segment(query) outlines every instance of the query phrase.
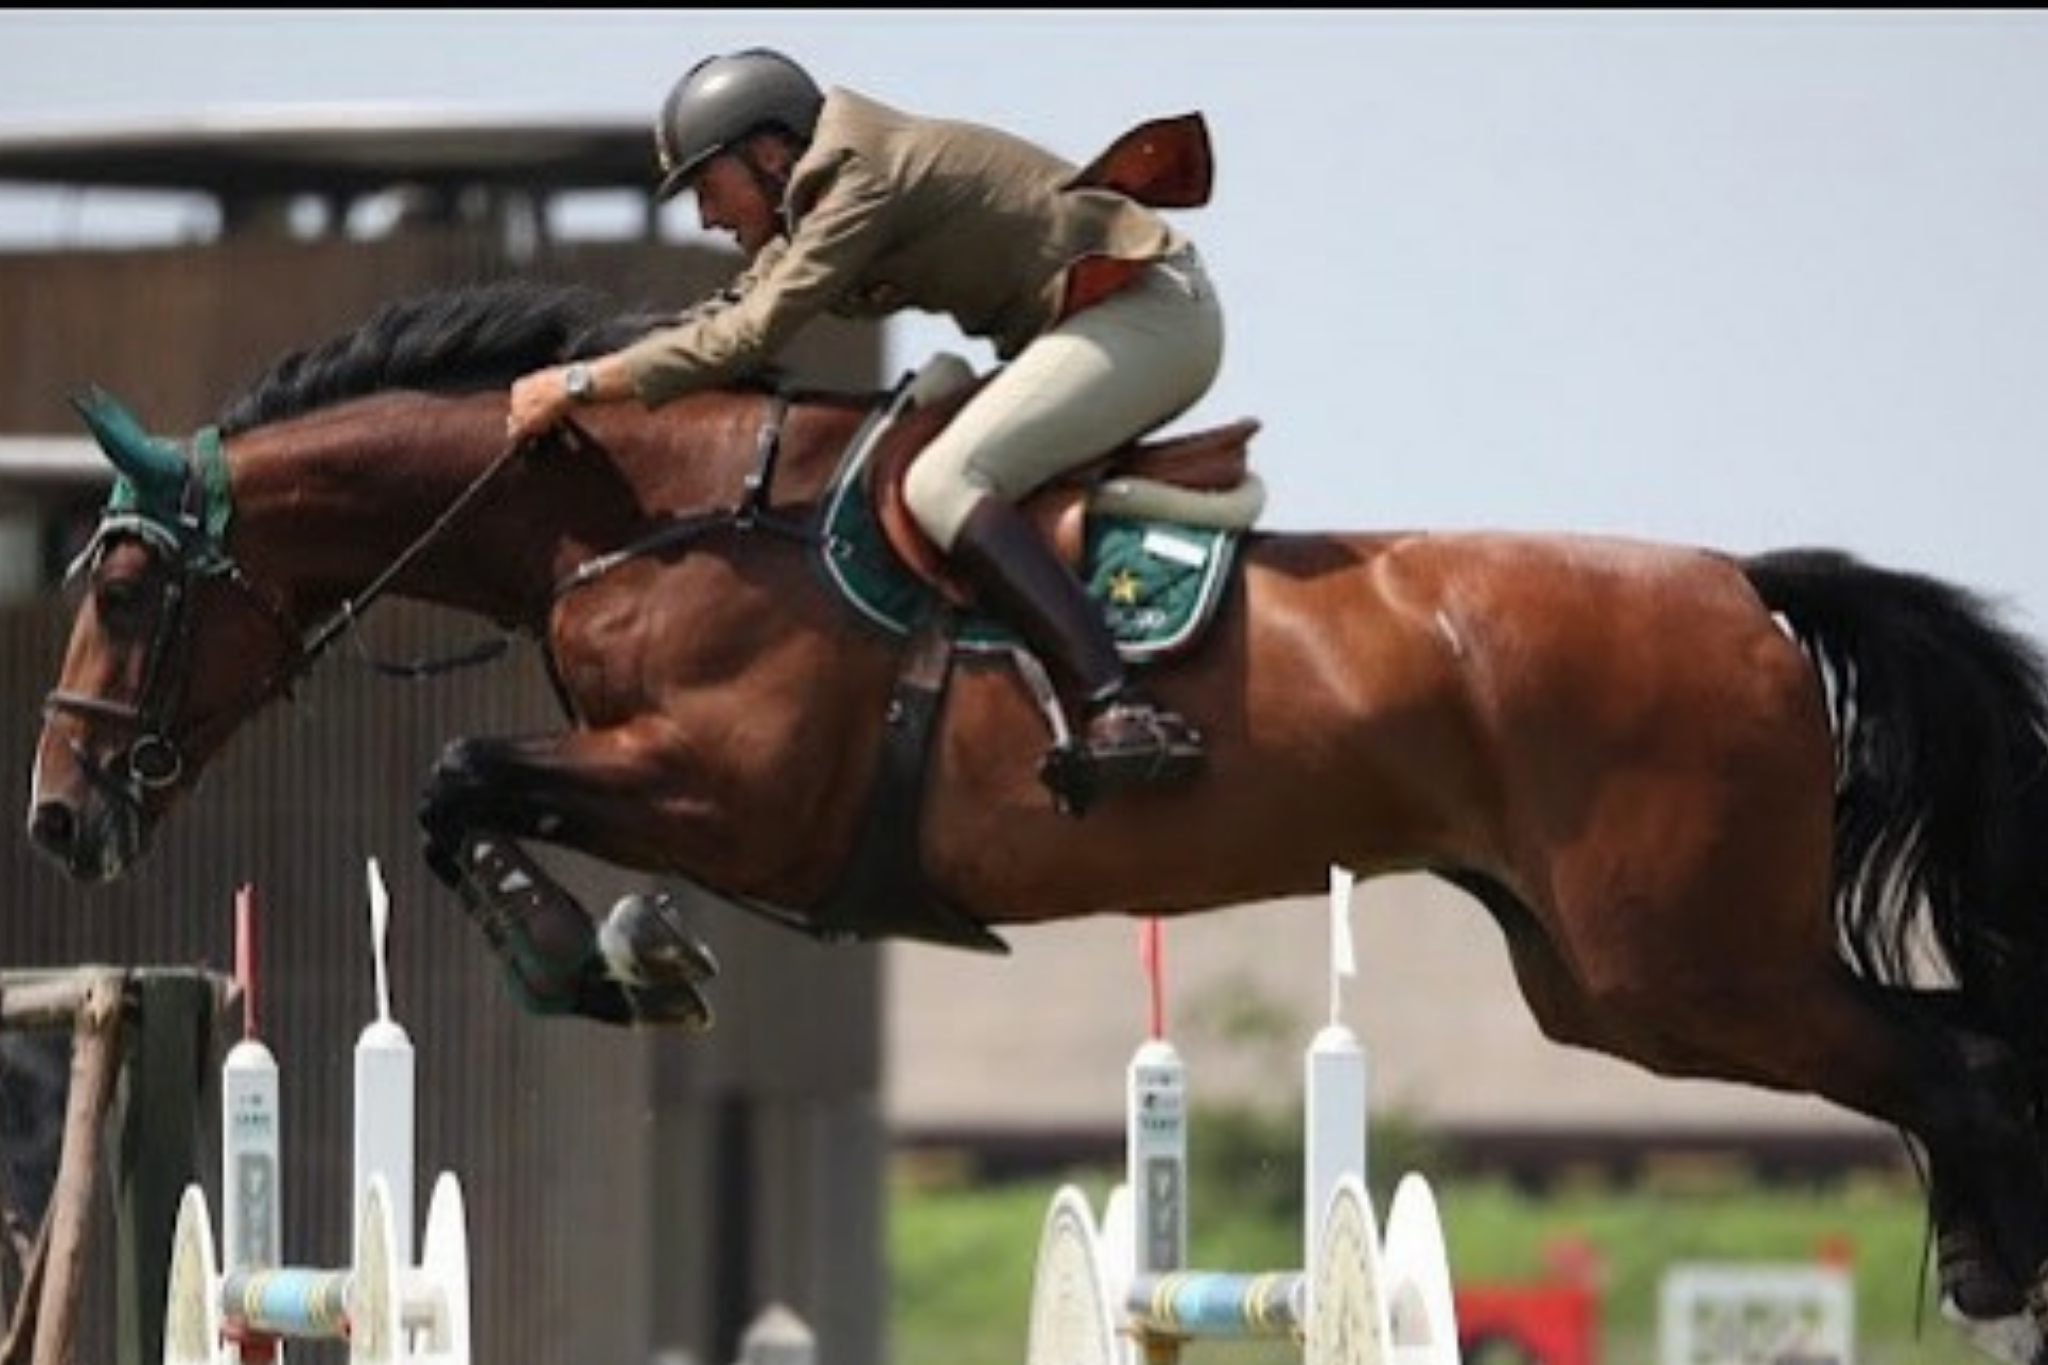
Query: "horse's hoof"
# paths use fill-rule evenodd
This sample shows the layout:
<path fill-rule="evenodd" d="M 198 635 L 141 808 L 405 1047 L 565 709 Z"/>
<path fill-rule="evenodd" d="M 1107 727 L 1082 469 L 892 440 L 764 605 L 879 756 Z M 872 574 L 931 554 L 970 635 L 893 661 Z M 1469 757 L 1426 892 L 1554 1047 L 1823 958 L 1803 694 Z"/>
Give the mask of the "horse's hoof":
<path fill-rule="evenodd" d="M 432 837 L 426 837 L 423 841 L 422 855 L 426 864 L 435 877 L 450 889 L 460 890 L 464 880 L 456 852 L 444 842 Z"/>
<path fill-rule="evenodd" d="M 1943 1298 L 1957 1320 L 1967 1322 L 1996 1322 L 2027 1312 L 2027 1295 L 2003 1268 L 1980 1236 L 1968 1229 L 1943 1230 L 1937 1241 L 1937 1257 Z"/>
<path fill-rule="evenodd" d="M 680 909 L 667 894 L 631 894 L 621 898 L 597 930 L 597 941 L 605 972 L 624 1002 L 634 1025 L 702 1032 L 712 1028 L 715 1013 L 698 987 L 718 974 L 718 964 L 709 947 L 685 930 Z"/>
<path fill-rule="evenodd" d="M 2037 1325 L 2024 1313 L 1989 1319 L 1971 1317 L 1960 1310 L 1953 1299 L 1945 1295 L 1942 1300 L 1941 1313 L 1970 1340 L 1974 1348 L 1991 1358 L 2012 1365 L 2048 1365 L 2048 1348 Z"/>
<path fill-rule="evenodd" d="M 694 985 L 712 979 L 718 973 L 718 963 L 708 946 L 685 930 L 680 909 L 667 894 L 650 895 L 635 893 L 620 898 L 598 929 L 598 947 L 613 977 L 632 987 L 655 987 L 678 981 Z"/>
<path fill-rule="evenodd" d="M 610 976 L 600 962 L 593 960 L 568 1008 L 545 1011 L 551 1013 L 571 1013 L 593 1021 L 618 1027 L 678 1029 L 693 1033 L 709 1031 L 715 1021 L 714 1011 L 705 997 L 692 983 L 674 981 L 646 987 L 627 985 Z"/>
<path fill-rule="evenodd" d="M 636 1026 L 679 1029 L 685 1032 L 699 1033 L 709 1031 L 715 1023 L 715 1014 L 708 1000 L 695 986 L 685 983 L 669 983 L 653 987 L 626 986 L 622 989 L 632 1011 L 631 1023 Z"/>

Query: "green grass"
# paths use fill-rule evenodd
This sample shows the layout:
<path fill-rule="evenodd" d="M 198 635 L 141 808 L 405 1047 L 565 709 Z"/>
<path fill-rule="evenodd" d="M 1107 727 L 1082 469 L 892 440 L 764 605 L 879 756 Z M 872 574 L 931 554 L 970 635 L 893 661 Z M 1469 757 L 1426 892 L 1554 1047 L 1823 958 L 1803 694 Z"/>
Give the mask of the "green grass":
<path fill-rule="evenodd" d="M 1568 1238 L 1590 1247 L 1597 1264 L 1602 1365 L 1654 1365 L 1658 1284 L 1667 1267 L 1684 1260 L 1808 1261 L 1829 1242 L 1848 1248 L 1856 1275 L 1857 1360 L 1863 1365 L 1981 1365 L 1981 1359 L 1918 1289 L 1925 1219 L 1918 1190 L 1908 1175 L 1865 1175 L 1818 1188 L 1758 1188 L 1725 1172 L 1707 1172 L 1628 1189 L 1586 1188 L 1533 1196 L 1487 1179 L 1447 1178 L 1434 1181 L 1455 1281 L 1537 1279 L 1545 1274 L 1547 1249 Z M 1022 1358 L 1033 1262 L 1041 1221 L 1058 1179 L 986 1187 L 913 1179 L 905 1167 L 890 1190 L 890 1365 L 1018 1365 Z M 1289 1153 L 1245 1164 L 1227 1181 L 1202 1168 L 1192 1173 L 1191 1262 L 1219 1268 L 1270 1269 L 1299 1263 L 1299 1233 L 1294 1211 L 1276 1213 L 1272 1191 L 1291 1189 L 1299 1167 Z M 1226 1365 L 1296 1358 L 1269 1348 L 1195 1347 L 1186 1358 Z M 1074 1175 L 1098 1212 L 1115 1173 L 1096 1171 Z"/>

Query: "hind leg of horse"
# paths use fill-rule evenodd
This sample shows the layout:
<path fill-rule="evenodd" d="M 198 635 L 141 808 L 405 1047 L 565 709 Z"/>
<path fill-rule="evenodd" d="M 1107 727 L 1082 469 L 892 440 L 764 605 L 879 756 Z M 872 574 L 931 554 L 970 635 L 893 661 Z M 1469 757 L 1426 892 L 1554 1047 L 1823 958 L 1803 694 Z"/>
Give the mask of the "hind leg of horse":
<path fill-rule="evenodd" d="M 1976 1317 L 2023 1317 L 2027 1289 L 2048 1250 L 2048 1193 L 2009 1056 L 1958 1026 L 1970 1013 L 1955 1000 L 1879 990 L 1857 978 L 1844 958 L 1835 907 L 1835 766 L 1825 714 L 1805 661 L 1762 638 L 1726 642 L 1745 670 L 1692 692 L 1674 684 L 1658 730 L 1635 711 L 1621 748 L 1600 710 L 1585 735 L 1551 733 L 1508 772 L 1513 864 L 1499 870 L 1550 942 L 1555 1016 L 1602 1048 L 1662 1074 L 1724 1080 L 1819 1097 L 1912 1135 L 1927 1154 L 1937 1226 L 1953 1245 L 1972 1242 L 1989 1249 L 1981 1269 L 1944 1265 L 1944 1288 Z"/>
<path fill-rule="evenodd" d="M 1823 1098 L 1911 1134 L 1927 1157 L 1932 1212 L 1942 1244 L 1942 1292 L 1965 1317 L 1980 1321 L 2010 1319 L 2028 1312 L 2027 1291 L 2048 1252 L 2048 1190 L 2034 1157 L 2016 1065 L 2009 1049 L 1958 1026 L 1968 1012 L 1951 997 L 1881 989 L 1857 978 L 1824 941 L 1781 929 L 1802 920 L 1785 912 L 1791 901 L 1782 879 L 1736 889 L 1724 877 L 1712 901 L 1679 899 L 1676 887 L 1649 904 L 1692 906 L 1682 921 L 1664 917 L 1627 935 L 1602 934 L 1600 948 L 1559 958 L 1548 987 L 1559 1000 L 1571 1001 L 1571 981 L 1584 991 L 1577 1010 L 1559 1016 L 1580 1021 L 1592 1044 L 1631 1058 L 1661 1074 L 1730 1080 Z M 2017 1361 L 2048 1365 L 2033 1328 Z M 1701 935 L 1701 923 L 1725 924 L 1728 933 Z"/>
<path fill-rule="evenodd" d="M 1482 902 L 1502 933 L 1519 990 L 1544 1036 L 1557 1043 L 1623 1057 L 1629 1056 L 1628 1039 L 1612 1034 L 1594 1009 L 1542 925 L 1524 904 L 1498 884 L 1481 877 L 1443 872 L 1442 877 Z"/>
<path fill-rule="evenodd" d="M 1724 1080 L 1816 1096 L 1910 1134 L 1928 1157 L 1932 1209 L 1951 1254 L 1943 1267 L 1944 1290 L 1972 1318 L 2003 1318 L 2024 1311 L 2026 1290 L 2048 1250 L 2048 1198 L 2011 1058 L 1965 1028 L 1970 1012 L 1956 1000 L 1880 990 L 1857 978 L 1842 956 L 1834 910 L 1831 760 L 1822 744 L 1765 742 L 1752 730 L 1741 749 L 1714 745 L 1716 731 L 1695 732 L 1697 752 L 1680 745 L 1675 760 L 1606 777 L 1594 791 L 1589 818 L 1561 827 L 1558 841 L 1529 850 L 1509 883 L 1524 900 L 1529 926 L 1509 934 L 1518 974 L 1550 1033 L 1631 1060 L 1659 1074 Z M 1523 794 L 1528 809 L 1544 808 L 1537 794 Z"/>
<path fill-rule="evenodd" d="M 1936 1238 L 1939 1289 L 1946 1308 L 1974 1324 L 2004 1323 L 2002 1357 L 2020 1365 L 2048 1365 L 2041 1307 L 2029 1298 L 2048 1254 L 2048 1199 L 2025 1116 L 2028 1111 L 2018 1059 L 2005 1044 L 1944 1022 L 1955 1013 L 1946 999 L 1874 988 L 1843 970 L 1835 986 L 1806 988 L 1792 1018 L 1780 1018 L 1781 1026 L 1802 1031 L 1802 1043 L 1781 1049 L 1778 1063 L 1761 1068 L 1726 1057 L 1706 1059 L 1703 1070 L 1741 1073 L 1760 1083 L 1808 1091 L 1893 1124 L 1915 1140 L 1923 1156 Z M 1773 990 L 1767 997 L 1733 994 L 1718 1003 L 1722 1009 L 1767 1016 L 1780 996 Z"/>
<path fill-rule="evenodd" d="M 1940 1256 L 1943 1294 L 1967 1318 L 1992 1321 L 2020 1312 L 2026 1252 L 2009 1261 L 1996 1250 L 2002 1240 L 2022 1247 L 2027 1239 L 2025 1217 L 2018 1229 L 2003 1233 L 1989 1227 L 1982 1211 L 1997 1207 L 1997 1191 L 1977 1178 L 1981 1170 L 2025 1169 L 2024 1136 L 2006 1116 L 2023 1111 L 2011 1058 L 1969 1032 L 1970 1012 L 1954 993 L 1890 991 L 1850 981 L 1845 988 L 1866 1003 L 1845 1005 L 1853 1016 L 1871 1010 L 1883 1019 L 1900 1021 L 1909 1035 L 1860 1045 L 1840 1043 L 1854 1057 L 1889 1049 L 1908 1059 L 1899 1064 L 1927 1078 L 1914 1090 L 1929 1094 L 1953 1093 L 1954 1101 L 1937 1098 L 1923 1105 L 1939 1117 L 1914 1124 L 1928 1160 L 1931 1206 L 1942 1235 Z M 1519 988 L 1546 1037 L 1554 1041 L 1635 1060 L 1667 1074 L 1709 1074 L 1802 1090 L 1820 1087 L 1797 1068 L 1759 1073 L 1746 1055 L 1732 1059 L 1688 1041 L 1694 1030 L 1665 1023 L 1647 1026 L 1632 1012 L 1591 1000 L 1537 917 L 1501 886 L 1480 879 L 1451 875 L 1453 881 L 1485 904 L 1504 936 Z M 1851 1018 L 1845 1040 L 1867 1026 Z M 1868 1083 L 1852 1097 L 1868 1106 Z M 1760 1011 L 1770 1018 L 1778 1004 L 1764 1000 Z M 1983 1140 L 1985 1132 L 2003 1132 L 2003 1140 Z"/>
<path fill-rule="evenodd" d="M 621 899 L 603 925 L 595 924 L 570 895 L 518 846 L 518 839 L 536 838 L 579 849 L 590 834 L 591 810 L 606 799 L 650 801 L 641 764 L 594 761 L 590 736 L 573 735 L 516 739 L 463 739 L 449 744 L 434 768 L 419 810 L 427 862 L 441 879 L 456 890 L 505 964 L 519 998 L 537 1013 L 575 1012 L 609 1023 L 675 1024 L 698 1030 L 710 1026 L 712 1012 L 697 987 L 717 971 L 711 953 L 685 930 L 668 899 L 635 895 Z"/>
<path fill-rule="evenodd" d="M 1875 1006 L 1937 1036 L 1948 1061 L 1944 1075 L 1955 1099 L 1944 1108 L 1951 1130 L 1921 1141 L 1927 1157 L 1931 1202 L 1940 1238 L 1938 1250 L 1943 1292 L 1954 1310 L 1974 1320 L 1995 1319 L 2027 1311 L 2040 1331 L 2048 1331 L 2048 1312 L 2040 1289 L 2048 1255 L 2048 1172 L 2043 1170 L 2026 1117 L 2032 1110 L 2023 1059 L 2012 1046 L 1984 1032 L 1980 1013 L 1961 992 L 1949 989 L 1913 989 L 1864 985 Z"/>
<path fill-rule="evenodd" d="M 2034 1157 L 2017 1059 L 2009 1048 L 1959 1025 L 1968 1013 L 1946 994 L 1885 990 L 1857 980 L 1844 969 L 1796 988 L 1778 982 L 1746 987 L 1732 975 L 1687 1007 L 1682 992 L 1647 1008 L 1613 994 L 1589 995 L 1533 918 L 1495 913 L 1503 926 L 1519 984 L 1547 1037 L 1636 1061 L 1661 1075 L 1710 1077 L 1817 1095 L 1910 1133 L 1925 1158 L 1943 1299 L 1993 1354 L 2016 1365 L 2048 1365 L 2039 1306 L 2028 1298 L 2048 1249 L 2048 1194 Z M 1756 1021 L 1757 1037 L 1727 1026 L 1739 1018 Z"/>
<path fill-rule="evenodd" d="M 2027 1132 L 2012 1117 L 2026 1110 L 2012 1051 L 1969 1030 L 1970 1010 L 1953 992 L 1890 991 L 1851 980 L 1842 988 L 1865 1003 L 1847 1006 L 1852 1015 L 1874 1011 L 1890 1041 L 1877 1041 L 1907 1059 L 1901 1065 L 1923 1077 L 1914 1090 L 1929 1097 L 1909 1125 L 1927 1162 L 1931 1210 L 1939 1235 L 1938 1256 L 1942 1297 L 1989 1353 L 2014 1365 L 2043 1365 L 2042 1328 L 2025 1316 L 2034 1309 L 2026 1296 L 2045 1215 L 2038 1185 L 2024 1174 L 2033 1170 Z M 1538 921 L 1511 896 L 1460 881 L 1489 908 L 1503 932 L 1519 986 L 1544 1034 L 1557 1042 L 1636 1060 L 1668 1074 L 1700 1074 L 1800 1089 L 1821 1089 L 1794 1069 L 1762 1073 L 1686 1042 L 1687 1029 L 1652 1042 L 1622 1014 L 1589 998 Z M 1861 1035 L 1869 1024 L 1827 1025 L 1820 1025 L 1839 1039 Z M 2019 1198 L 1992 1173 L 2021 1173 Z M 1868 1105 L 1868 1089 L 1845 1087 L 1842 1095 Z M 1853 1056 L 1868 1055 L 1869 1047 L 1843 1044 Z"/>
<path fill-rule="evenodd" d="M 2008 1044 L 1978 1031 L 1967 1003 L 1954 992 L 1883 988 L 1852 977 L 1845 971 L 1839 1012 L 1845 1019 L 1838 1027 L 1823 1020 L 1822 1030 L 1850 1040 L 1857 1016 L 1873 1022 L 1869 1032 L 1887 1031 L 1912 1080 L 1895 1122 L 1914 1138 L 1923 1154 L 1936 1239 L 1939 1285 L 1944 1308 L 1987 1353 L 2016 1365 L 2048 1365 L 2048 1308 L 2038 1291 L 2048 1255 L 2048 1191 L 2030 1124 L 2032 1110 L 2020 1057 Z M 1847 1105 L 1859 1093 L 1846 1077 L 1836 1098 Z"/>

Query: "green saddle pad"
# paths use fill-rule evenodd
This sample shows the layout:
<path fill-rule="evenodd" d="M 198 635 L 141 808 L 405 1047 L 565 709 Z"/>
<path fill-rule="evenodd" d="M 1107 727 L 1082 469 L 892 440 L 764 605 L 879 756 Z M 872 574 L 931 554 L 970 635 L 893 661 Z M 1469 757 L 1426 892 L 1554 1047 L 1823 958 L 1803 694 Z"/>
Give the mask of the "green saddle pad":
<path fill-rule="evenodd" d="M 1212 618 L 1227 585 L 1242 532 L 1121 516 L 1090 515 L 1085 528 L 1082 580 L 1101 607 L 1121 654 L 1132 661 L 1165 656 L 1189 645 Z M 843 471 L 827 498 L 820 557 L 829 581 L 861 613 L 891 633 L 905 634 L 933 608 L 937 592 L 905 567 L 889 546 L 873 515 L 863 478 L 864 454 Z M 975 613 L 964 621 L 956 643 L 972 650 L 1008 649 L 1019 643 L 1017 636 L 993 617 Z"/>

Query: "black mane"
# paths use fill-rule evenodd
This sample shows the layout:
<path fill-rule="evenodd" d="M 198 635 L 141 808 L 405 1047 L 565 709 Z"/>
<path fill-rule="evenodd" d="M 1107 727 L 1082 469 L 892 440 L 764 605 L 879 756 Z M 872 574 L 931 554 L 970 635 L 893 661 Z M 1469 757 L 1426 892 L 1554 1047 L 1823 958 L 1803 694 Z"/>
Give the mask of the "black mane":
<path fill-rule="evenodd" d="M 223 434 L 232 434 L 384 390 L 402 388 L 452 393 L 504 387 L 531 370 L 574 357 L 610 351 L 662 321 L 651 314 L 626 315 L 601 292 L 584 286 L 512 280 L 449 288 L 386 304 L 355 332 L 289 355 L 266 372 L 224 410 L 218 422 Z"/>

